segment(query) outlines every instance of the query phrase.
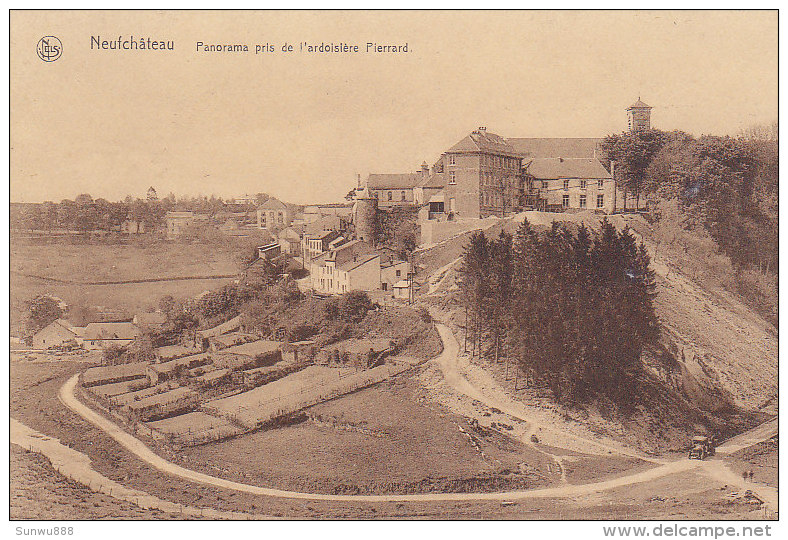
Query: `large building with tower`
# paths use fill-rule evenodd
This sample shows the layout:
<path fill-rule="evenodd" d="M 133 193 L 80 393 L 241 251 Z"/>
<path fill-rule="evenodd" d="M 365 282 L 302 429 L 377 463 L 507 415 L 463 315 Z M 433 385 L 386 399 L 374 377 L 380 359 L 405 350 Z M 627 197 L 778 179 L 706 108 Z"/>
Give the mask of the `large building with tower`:
<path fill-rule="evenodd" d="M 424 219 L 457 219 L 502 216 L 528 209 L 559 211 L 574 210 L 592 210 L 609 213 L 625 208 L 633 209 L 637 199 L 618 187 L 615 178 L 615 163 L 609 169 L 602 165 L 599 149 L 602 138 L 505 138 L 480 126 L 445 151 L 430 169 L 425 162 L 419 172 L 402 174 L 370 174 L 366 184 L 366 196 L 375 199 L 379 208 L 403 205 L 416 205 L 422 208 Z M 629 132 L 636 132 L 651 129 L 651 107 L 639 99 L 626 109 Z M 362 206 L 370 208 L 370 201 L 366 199 Z"/>

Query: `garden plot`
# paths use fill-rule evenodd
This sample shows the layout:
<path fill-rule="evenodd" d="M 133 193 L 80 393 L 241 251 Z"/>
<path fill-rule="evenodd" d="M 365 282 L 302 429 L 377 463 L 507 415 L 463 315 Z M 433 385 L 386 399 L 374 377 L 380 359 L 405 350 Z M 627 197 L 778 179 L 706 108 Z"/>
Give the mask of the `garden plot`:
<path fill-rule="evenodd" d="M 95 394 L 104 398 L 112 398 L 124 394 L 137 391 L 143 389 L 149 385 L 149 381 L 146 379 L 133 379 L 133 380 L 93 386 L 88 389 Z"/>
<path fill-rule="evenodd" d="M 410 366 L 386 364 L 369 370 L 358 371 L 347 368 L 334 368 L 322 366 L 311 366 L 270 383 L 241 394 L 211 401 L 203 405 L 203 409 L 218 416 L 223 416 L 249 429 L 257 428 L 279 417 L 382 381 L 406 370 Z"/>
<path fill-rule="evenodd" d="M 213 416 L 198 411 L 180 415 L 157 421 L 145 423 L 147 427 L 160 434 L 170 442 L 187 446 L 191 446 L 235 436 L 243 432 L 242 428 L 234 425 L 226 418 Z M 151 434 L 157 438 L 155 433 Z"/>

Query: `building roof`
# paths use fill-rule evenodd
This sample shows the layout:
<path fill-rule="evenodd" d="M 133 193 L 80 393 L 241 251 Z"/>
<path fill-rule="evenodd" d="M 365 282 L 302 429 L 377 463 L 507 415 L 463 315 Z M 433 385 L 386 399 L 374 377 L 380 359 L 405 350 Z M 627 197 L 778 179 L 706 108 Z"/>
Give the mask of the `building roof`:
<path fill-rule="evenodd" d="M 417 187 L 426 188 L 444 188 L 446 184 L 445 179 L 443 173 L 433 173 L 420 181 Z"/>
<path fill-rule="evenodd" d="M 91 323 L 86 326 L 84 335 L 85 339 L 91 340 L 106 339 L 111 339 L 132 340 L 140 335 L 140 331 L 137 326 L 130 322 L 104 322 L 102 323 Z"/>
<path fill-rule="evenodd" d="M 266 340 L 260 340 L 231 347 L 221 350 L 221 354 L 229 354 L 227 353 L 252 357 L 264 354 L 269 354 L 280 350 L 283 344 L 281 342 Z"/>
<path fill-rule="evenodd" d="M 591 158 L 577 158 L 573 159 L 555 158 L 545 158 L 543 159 L 523 160 L 524 164 L 530 163 L 527 168 L 527 172 L 532 176 L 537 179 L 579 178 L 598 179 L 612 178 L 610 174 L 597 159 Z"/>
<path fill-rule="evenodd" d="M 393 288 L 401 288 L 399 289 L 405 288 L 409 288 L 410 286 L 410 282 L 406 280 L 402 280 L 397 282 L 392 285 Z"/>
<path fill-rule="evenodd" d="M 421 177 L 421 173 L 405 173 L 403 174 L 370 174 L 367 179 L 366 186 L 370 189 L 411 189 L 417 185 Z"/>
<path fill-rule="evenodd" d="M 347 272 L 351 271 L 372 261 L 381 255 L 377 253 L 370 253 L 368 254 L 362 254 L 357 257 L 353 259 L 340 264 L 337 264 L 337 268 L 343 271 Z"/>
<path fill-rule="evenodd" d="M 520 156 L 532 158 L 593 158 L 601 139 L 597 138 L 508 138 L 508 142 Z"/>
<path fill-rule="evenodd" d="M 287 205 L 281 201 L 274 198 L 270 198 L 259 208 L 266 209 L 287 209 Z"/>
<path fill-rule="evenodd" d="M 64 331 L 74 335 L 78 335 L 71 323 L 67 319 L 59 318 L 37 332 L 35 333 L 38 334 L 45 330 L 56 329 L 54 330 Z"/>
<path fill-rule="evenodd" d="M 336 215 L 328 215 L 306 225 L 304 230 L 305 234 L 314 235 L 318 234 L 324 231 L 340 231 L 343 227 L 342 219 Z"/>
<path fill-rule="evenodd" d="M 487 152 L 499 154 L 504 154 L 517 155 L 516 150 L 510 145 L 506 139 L 494 133 L 488 132 L 483 127 L 472 132 L 448 150 L 447 153 L 466 153 Z"/>
<path fill-rule="evenodd" d="M 652 109 L 652 107 L 642 102 L 639 97 L 638 100 L 627 108 L 627 110 L 636 109 L 640 108 L 643 109 Z"/>

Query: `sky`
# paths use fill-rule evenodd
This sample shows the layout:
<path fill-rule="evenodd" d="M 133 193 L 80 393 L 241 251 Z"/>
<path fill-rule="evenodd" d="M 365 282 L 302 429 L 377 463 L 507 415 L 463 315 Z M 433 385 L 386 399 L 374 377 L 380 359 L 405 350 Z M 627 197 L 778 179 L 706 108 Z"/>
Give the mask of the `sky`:
<path fill-rule="evenodd" d="M 777 11 L 473 12 L 361 12 L 230 12 L 16 11 L 11 13 L 11 108 L 10 197 L 13 202 L 59 201 L 83 193 L 112 200 L 143 196 L 151 184 L 162 195 L 214 195 L 228 198 L 263 192 L 297 204 L 341 201 L 360 174 L 416 171 L 423 161 L 433 164 L 443 152 L 478 126 L 506 137 L 600 137 L 626 129 L 626 107 L 640 98 L 652 107 L 652 127 L 698 134 L 736 134 L 741 128 L 777 120 Z M 297 52 L 300 42 L 366 44 L 408 44 L 408 53 L 310 54 Z M 91 35 L 111 40 L 145 37 L 174 41 L 174 51 L 90 50 Z M 63 43 L 62 57 L 45 63 L 35 53 L 40 37 L 54 35 Z M 248 44 L 250 53 L 197 52 L 198 40 L 208 44 Z M 254 55 L 255 44 L 274 44 L 277 53 Z M 284 43 L 294 44 L 295 52 L 280 52 Z"/>

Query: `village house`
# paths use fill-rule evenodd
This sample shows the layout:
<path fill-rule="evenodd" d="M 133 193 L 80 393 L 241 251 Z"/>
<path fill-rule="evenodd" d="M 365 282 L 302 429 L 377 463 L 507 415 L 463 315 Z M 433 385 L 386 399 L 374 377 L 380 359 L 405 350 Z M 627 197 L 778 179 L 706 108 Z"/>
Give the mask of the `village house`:
<path fill-rule="evenodd" d="M 182 235 L 187 228 L 195 222 L 195 216 L 193 212 L 189 211 L 172 211 L 166 213 L 165 217 L 166 229 L 166 234 L 168 239 L 174 239 Z"/>
<path fill-rule="evenodd" d="M 285 203 L 274 198 L 271 198 L 258 208 L 257 213 L 257 226 L 261 229 L 266 229 L 270 231 L 275 230 L 279 230 L 290 226 L 292 219 L 291 211 Z"/>
<path fill-rule="evenodd" d="M 377 250 L 367 243 L 359 240 L 354 240 L 329 250 L 311 261 L 311 285 L 313 290 L 322 294 L 341 294 L 356 290 L 364 291 L 389 290 L 394 283 L 400 280 L 409 273 L 409 263 L 397 260 L 394 254 L 388 250 Z"/>
<path fill-rule="evenodd" d="M 301 252 L 302 236 L 294 226 L 292 226 L 284 229 L 278 233 L 278 242 L 282 252 L 292 256 L 300 256 Z"/>
<path fill-rule="evenodd" d="M 82 344 L 84 333 L 84 327 L 74 327 L 68 320 L 60 318 L 54 321 L 34 334 L 32 340 L 33 347 L 36 349 L 46 349 L 54 347 L 60 347 L 70 343 L 74 345 L 78 345 Z"/>

